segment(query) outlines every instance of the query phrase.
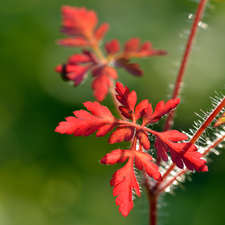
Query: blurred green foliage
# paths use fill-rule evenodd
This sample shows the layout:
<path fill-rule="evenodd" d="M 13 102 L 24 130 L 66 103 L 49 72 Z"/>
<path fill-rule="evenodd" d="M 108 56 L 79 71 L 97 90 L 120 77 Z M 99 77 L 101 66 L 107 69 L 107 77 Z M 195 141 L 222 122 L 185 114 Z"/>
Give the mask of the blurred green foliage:
<path fill-rule="evenodd" d="M 135 206 L 128 218 L 123 218 L 118 212 L 109 182 L 113 172 L 122 165 L 104 166 L 99 164 L 99 160 L 108 152 L 118 147 L 118 145 L 107 145 L 107 138 L 96 138 L 92 135 L 86 138 L 61 135 L 53 132 L 57 124 L 66 117 L 72 115 L 72 111 L 83 108 L 82 102 L 94 100 L 90 86 L 90 76 L 85 83 L 76 88 L 62 81 L 53 70 L 56 65 L 65 61 L 67 57 L 78 50 L 64 48 L 55 45 L 55 40 L 64 37 L 58 32 L 61 22 L 60 9 L 62 5 L 84 6 L 97 12 L 100 22 L 109 22 L 110 30 L 105 40 L 116 38 L 122 43 L 131 37 L 140 37 L 142 41 L 151 40 L 155 48 L 168 50 L 168 56 L 139 60 L 146 75 L 142 78 L 137 78 L 119 69 L 119 81 L 131 89 L 135 89 L 138 95 L 138 100 L 149 99 L 155 106 L 158 101 L 167 99 L 171 92 L 169 85 L 174 82 L 186 39 L 185 37 L 191 25 L 188 15 L 194 13 L 197 5 L 194 1 L 166 0 L 128 0 L 118 1 L 98 0 L 54 1 L 32 0 L 19 1 L 15 0 L 0 1 L 0 19 L 1 23 L 0 40 L 1 57 L 0 108 L 0 224 L 5 225 L 123 225 L 146 225 L 148 218 L 148 205 L 144 190 L 142 198 L 135 200 Z M 198 117 L 193 113 L 201 110 L 209 110 L 211 106 L 209 96 L 214 96 L 214 91 L 224 91 L 225 21 L 225 4 L 212 1 L 207 8 L 203 22 L 207 24 L 207 29 L 200 29 L 186 75 L 182 99 L 175 121 L 175 129 L 187 131 Z M 193 175 L 193 182 L 185 182 L 185 191 L 179 188 L 174 196 L 166 194 L 161 204 L 160 219 L 163 224 L 174 225 L 225 224 L 223 205 L 225 198 L 224 186 L 225 166 L 225 155 L 222 150 L 220 157 L 212 156 L 213 162 L 209 164 L 209 172 Z M 113 109 L 110 96 L 102 103 Z M 161 130 L 162 121 L 157 127 Z M 119 144 L 120 148 L 126 144 Z"/>

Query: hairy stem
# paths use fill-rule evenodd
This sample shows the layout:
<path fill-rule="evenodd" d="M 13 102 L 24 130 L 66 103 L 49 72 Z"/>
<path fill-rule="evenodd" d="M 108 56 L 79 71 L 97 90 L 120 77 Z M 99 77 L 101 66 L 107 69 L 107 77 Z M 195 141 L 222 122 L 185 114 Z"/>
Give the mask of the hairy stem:
<path fill-rule="evenodd" d="M 181 171 L 177 174 L 169 181 L 157 190 L 158 193 L 160 193 L 164 192 L 166 188 L 173 184 L 174 181 L 177 180 L 177 179 L 188 171 L 188 169 L 185 169 Z M 223 135 L 219 137 L 213 141 L 210 145 L 206 147 L 204 153 L 203 151 L 202 155 L 205 156 L 213 149 L 217 146 L 225 139 L 225 135 Z"/>
<path fill-rule="evenodd" d="M 201 126 L 196 132 L 194 136 L 193 136 L 190 141 L 193 145 L 196 142 L 201 135 L 203 133 L 213 120 L 220 112 L 225 106 L 225 97 L 224 97 L 214 110 L 212 112 L 209 116 Z"/>
<path fill-rule="evenodd" d="M 203 15 L 205 8 L 206 4 L 208 0 L 200 0 L 195 16 L 195 17 L 191 30 L 186 46 L 185 52 L 184 53 L 179 71 L 177 77 L 173 93 L 172 98 L 174 99 L 179 97 L 181 89 L 182 83 L 187 66 L 188 61 L 190 57 L 190 55 L 198 29 L 198 25 Z M 169 115 L 165 123 L 164 130 L 165 131 L 169 130 L 172 127 L 173 123 L 175 110 L 173 110 Z"/>
<path fill-rule="evenodd" d="M 196 132 L 189 142 L 193 144 L 194 144 L 211 123 L 213 120 L 220 112 L 225 106 L 225 96 L 221 101 L 208 117 L 205 121 Z M 215 147 L 221 142 L 223 141 L 224 137 L 225 136 L 222 136 L 214 141 L 212 145 L 211 145 L 206 149 L 202 155 L 204 156 L 209 153 L 210 150 Z M 180 176 L 187 172 L 187 170 L 183 170 L 178 174 L 168 183 L 162 188 L 159 189 L 158 192 L 163 192 L 161 191 L 166 189 L 165 188 L 172 184 L 174 180 L 175 180 Z M 163 176 L 163 179 L 165 179 L 171 172 L 174 169 L 175 165 L 176 164 L 174 164 L 170 166 L 170 167 Z M 158 187 L 160 184 L 161 183 L 158 183 Z"/>
<path fill-rule="evenodd" d="M 198 29 L 198 25 L 203 15 L 205 8 L 206 4 L 208 0 L 200 0 L 195 16 L 191 30 L 186 46 L 183 56 L 182 60 L 178 73 L 173 92 L 172 97 L 174 99 L 179 97 L 181 91 L 182 83 L 187 66 L 190 55 L 195 39 Z M 166 131 L 170 130 L 174 122 L 175 108 L 174 110 L 170 112 L 165 122 L 164 129 L 162 130 Z M 161 162 L 161 158 L 157 156 L 156 163 L 159 166 Z M 169 172 L 168 170 L 168 175 L 174 167 L 173 165 L 173 167 Z"/>

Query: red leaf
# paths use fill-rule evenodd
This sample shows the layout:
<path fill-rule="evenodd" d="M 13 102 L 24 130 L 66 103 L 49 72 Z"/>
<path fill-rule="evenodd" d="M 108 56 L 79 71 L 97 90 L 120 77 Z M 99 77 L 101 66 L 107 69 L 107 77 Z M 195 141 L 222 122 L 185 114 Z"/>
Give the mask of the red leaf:
<path fill-rule="evenodd" d="M 115 89 L 118 94 L 119 95 L 116 95 L 118 101 L 127 108 L 128 111 L 134 112 L 134 108 L 137 100 L 137 96 L 135 91 L 129 92 L 129 87 L 128 89 L 125 85 L 125 89 L 124 87 L 121 83 L 117 82 L 116 85 L 116 89 Z"/>
<path fill-rule="evenodd" d="M 119 106 L 120 113 L 126 118 L 132 120 L 132 114 L 133 112 L 127 110 L 127 108 L 123 106 Z"/>
<path fill-rule="evenodd" d="M 125 68 L 127 71 L 136 76 L 142 76 L 143 74 L 143 73 L 138 64 L 134 63 L 130 63 L 126 65 Z"/>
<path fill-rule="evenodd" d="M 128 40 L 125 44 L 124 50 L 125 54 L 129 54 L 131 52 L 137 51 L 139 46 L 140 40 L 139 38 L 132 38 Z"/>
<path fill-rule="evenodd" d="M 143 74 L 143 73 L 138 64 L 134 63 L 130 63 L 129 60 L 130 59 L 120 58 L 115 61 L 115 65 L 118 67 L 122 67 L 128 71 L 130 73 L 136 76 L 142 76 Z"/>
<path fill-rule="evenodd" d="M 158 50 L 152 49 L 152 46 L 151 42 L 148 41 L 143 43 L 141 47 L 139 47 L 140 41 L 138 38 L 132 38 L 126 42 L 125 45 L 124 52 L 124 56 L 127 60 L 128 59 L 131 57 L 147 57 L 154 56 L 163 55 L 167 54 L 167 52 L 162 50 Z"/>
<path fill-rule="evenodd" d="M 77 65 L 69 65 L 69 63 L 66 67 L 66 74 L 67 72 L 66 76 L 68 79 L 73 81 L 74 82 L 74 86 L 78 86 L 84 79 L 88 70 L 94 65 L 83 66 Z"/>
<path fill-rule="evenodd" d="M 116 80 L 117 78 L 118 80 L 118 76 L 116 70 L 114 68 L 107 66 L 105 66 L 104 69 L 104 73 L 108 76 Z"/>
<path fill-rule="evenodd" d="M 91 10 L 89 11 L 85 8 L 72 7 L 68 6 L 63 6 L 61 10 L 62 14 L 63 20 L 61 31 L 64 33 L 72 36 L 79 35 L 90 38 L 98 22 L 98 20 L 97 16 L 95 12 Z"/>
<path fill-rule="evenodd" d="M 151 119 L 153 111 L 151 103 L 150 102 L 146 108 L 144 116 L 143 114 L 143 118 L 142 125 L 146 126 L 144 125 L 148 124 Z"/>
<path fill-rule="evenodd" d="M 101 159 L 100 163 L 104 164 L 108 164 L 112 165 L 116 163 L 122 163 L 126 161 L 129 156 L 130 158 L 131 152 L 132 151 L 126 150 L 125 150 L 118 149 L 114 150 L 107 154 Z"/>
<path fill-rule="evenodd" d="M 84 54 L 75 54 L 71 56 L 70 56 L 68 60 L 68 63 L 72 65 L 75 65 L 81 63 L 89 63 L 94 62 L 92 58 L 88 55 Z"/>
<path fill-rule="evenodd" d="M 139 141 L 140 145 L 142 145 L 147 151 L 150 147 L 150 143 L 148 139 L 148 133 L 143 130 L 144 129 L 140 129 L 136 132 L 136 136 Z"/>
<path fill-rule="evenodd" d="M 152 162 L 151 162 L 153 159 L 149 154 L 141 152 L 135 151 L 135 164 L 138 169 L 142 171 L 144 169 L 145 171 L 149 176 L 154 178 L 155 180 L 160 181 L 162 180 L 161 173 L 160 175 L 159 168 Z"/>
<path fill-rule="evenodd" d="M 135 116 L 136 120 L 137 120 L 142 117 L 143 117 L 146 112 L 146 108 L 148 107 L 148 100 L 144 100 L 142 101 L 136 106 L 135 111 Z"/>
<path fill-rule="evenodd" d="M 152 115 L 152 109 L 150 105 L 149 106 L 147 110 L 145 115 L 144 116 L 143 125 L 147 125 L 149 123 L 154 123 L 160 120 L 162 116 L 168 113 L 175 108 L 180 103 L 180 99 L 170 99 L 169 102 L 168 100 L 164 106 L 164 101 L 159 102 L 156 107 L 154 112 Z"/>
<path fill-rule="evenodd" d="M 93 82 L 92 83 L 92 87 L 94 91 L 94 96 L 99 102 L 103 101 L 108 93 L 108 90 L 110 85 L 110 81 L 108 77 L 106 75 L 102 74 L 102 75 L 97 76 Z"/>
<path fill-rule="evenodd" d="M 102 24 L 98 27 L 94 33 L 94 35 L 96 39 L 98 42 L 104 38 L 104 36 L 109 29 L 109 25 L 108 23 L 104 23 Z"/>
<path fill-rule="evenodd" d="M 116 70 L 114 68 L 107 66 L 102 66 L 98 67 L 94 69 L 93 69 L 92 73 L 93 77 L 96 77 L 101 75 L 105 75 L 109 77 L 110 78 L 117 79 L 118 77 Z"/>
<path fill-rule="evenodd" d="M 110 181 L 111 186 L 114 186 L 113 193 L 114 196 L 118 196 L 116 199 L 116 205 L 120 205 L 119 210 L 123 216 L 127 216 L 132 208 L 133 208 L 132 191 L 134 189 L 137 195 L 140 197 L 140 191 L 139 186 L 134 173 L 133 162 L 135 158 L 135 164 L 138 169 L 142 171 L 144 170 L 150 176 L 159 181 L 162 180 L 161 173 L 160 175 L 159 168 L 150 160 L 153 160 L 151 156 L 146 153 L 139 152 L 132 148 L 129 150 L 122 150 L 118 149 L 111 152 L 107 154 L 102 158 L 100 162 L 104 164 L 112 164 L 125 162 L 129 158 L 125 166 L 120 169 L 114 173 L 111 182 Z"/>
<path fill-rule="evenodd" d="M 66 64 L 62 65 L 58 65 L 55 69 L 55 71 L 61 74 L 64 80 L 68 81 L 70 80 L 74 82 L 74 86 L 77 86 L 85 79 L 87 71 L 94 65 L 92 64 L 91 64 L 87 66 L 75 65 Z"/>
<path fill-rule="evenodd" d="M 113 178 L 110 183 L 112 187 L 113 186 L 114 186 L 113 191 L 113 196 L 117 196 L 116 201 L 116 205 L 120 205 L 119 210 L 124 217 L 128 216 L 128 215 L 130 211 L 133 207 L 133 196 L 132 192 L 134 188 L 136 193 L 140 198 L 140 192 L 139 185 L 136 179 L 133 168 L 133 157 L 131 157 L 125 166 L 117 171 L 113 174 Z"/>
<path fill-rule="evenodd" d="M 110 41 L 106 43 L 105 44 L 105 49 L 108 55 L 113 55 L 117 53 L 120 49 L 119 41 L 116 39 Z"/>
<path fill-rule="evenodd" d="M 205 165 L 206 161 L 200 158 L 202 157 L 201 153 L 197 152 L 197 150 L 196 146 L 190 143 L 175 143 L 172 141 L 180 141 L 188 139 L 188 137 L 184 134 L 178 131 L 172 130 L 170 131 L 159 133 L 157 133 L 156 137 L 155 146 L 157 150 L 157 154 L 165 161 L 167 161 L 167 156 L 166 152 L 170 151 L 171 156 L 172 160 L 179 168 L 183 169 L 183 162 L 189 170 L 194 170 L 194 169 L 198 172 L 202 171 L 203 172 L 208 171 L 208 167 Z"/>
<path fill-rule="evenodd" d="M 152 45 L 151 42 L 144 42 L 140 48 L 137 52 L 132 54 L 132 57 L 145 57 L 158 56 L 167 54 L 167 52 L 163 50 L 158 50 L 152 49 Z"/>
<path fill-rule="evenodd" d="M 101 105 L 97 102 L 88 102 L 84 103 L 84 105 L 92 114 L 84 110 L 75 111 L 74 113 L 75 117 L 67 117 L 65 122 L 60 122 L 58 126 L 56 127 L 55 131 L 62 134 L 74 134 L 74 136 L 87 136 L 95 132 L 106 125 L 111 125 L 111 129 L 105 130 L 105 134 L 110 131 L 116 126 L 118 125 L 117 121 L 113 116 L 107 107 Z"/>
<path fill-rule="evenodd" d="M 108 90 L 110 86 L 111 80 L 110 82 L 111 77 L 113 79 L 118 79 L 117 74 L 114 68 L 107 66 L 101 66 L 103 67 L 98 67 L 92 70 L 92 75 L 97 78 L 92 82 L 92 87 L 94 91 L 94 95 L 97 100 L 99 101 L 103 101 L 108 93 Z"/>
<path fill-rule="evenodd" d="M 88 110 L 95 116 L 97 117 L 106 119 L 112 122 L 113 122 L 115 118 L 114 117 L 111 112 L 107 107 L 102 105 L 97 102 L 93 102 L 93 103 L 89 101 L 87 102 L 85 102 L 84 105 L 87 109 Z"/>
<path fill-rule="evenodd" d="M 145 41 L 137 52 L 137 55 L 140 57 L 144 57 L 151 56 L 152 52 L 152 46 L 151 42 L 147 41 L 146 43 Z"/>
<path fill-rule="evenodd" d="M 67 47 L 86 47 L 90 45 L 88 41 L 82 37 L 73 37 L 75 38 L 68 37 L 70 38 L 61 39 L 56 41 L 56 44 L 61 45 Z"/>
<path fill-rule="evenodd" d="M 133 137 L 134 133 L 134 129 L 133 127 L 120 125 L 121 126 L 117 127 L 116 131 L 114 131 L 111 135 L 109 139 L 109 143 L 114 144 L 114 143 L 118 143 L 124 141 L 130 141 Z"/>

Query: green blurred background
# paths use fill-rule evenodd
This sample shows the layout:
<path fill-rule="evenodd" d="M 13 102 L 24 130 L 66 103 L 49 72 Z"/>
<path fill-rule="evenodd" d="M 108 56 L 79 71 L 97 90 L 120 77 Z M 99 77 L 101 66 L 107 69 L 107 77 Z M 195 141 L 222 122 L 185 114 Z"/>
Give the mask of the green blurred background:
<path fill-rule="evenodd" d="M 52 70 L 56 65 L 65 61 L 67 57 L 78 50 L 64 48 L 55 44 L 55 40 L 64 37 L 59 31 L 61 20 L 60 9 L 61 5 L 84 6 L 97 12 L 100 23 L 109 22 L 110 30 L 105 39 L 118 38 L 122 44 L 131 37 L 140 37 L 142 41 L 150 40 L 155 48 L 167 50 L 168 56 L 138 60 L 146 75 L 142 78 L 137 78 L 119 69 L 119 81 L 137 92 L 138 100 L 149 99 L 154 107 L 159 100 L 167 100 L 171 93 L 170 86 L 174 82 L 191 21 L 187 16 L 194 13 L 197 6 L 196 2 L 184 0 L 116 0 L 112 1 L 104 0 L 57 0 L 53 1 L 35 0 L 20 1 L 16 0 L 0 0 L 0 9 L 1 32 L 0 39 L 1 62 L 0 104 L 0 225 L 137 225 L 146 225 L 148 218 L 148 203 L 143 189 L 142 198 L 135 199 L 135 207 L 127 218 L 122 217 L 116 205 L 109 182 L 113 172 L 122 165 L 106 166 L 99 164 L 99 160 L 108 152 L 119 147 L 123 147 L 127 144 L 108 145 L 107 138 L 96 138 L 92 135 L 86 138 L 61 135 L 54 132 L 55 126 L 66 117 L 72 115 L 72 111 L 83 108 L 82 102 L 94 100 L 90 86 L 90 76 L 85 83 L 76 88 L 62 81 L 59 75 Z M 211 107 L 209 96 L 215 96 L 215 91 L 224 93 L 225 71 L 225 3 L 210 1 L 203 20 L 207 29 L 200 29 L 186 75 L 182 97 L 175 121 L 175 129 L 187 131 L 198 118 L 193 112 L 199 113 L 200 109 L 208 111 Z M 193 181 L 184 183 L 184 188 L 178 188 L 174 195 L 166 194 L 161 202 L 160 217 L 161 224 L 176 225 L 198 225 L 225 224 L 223 208 L 225 200 L 224 186 L 225 182 L 225 155 L 222 148 L 220 156 L 211 155 L 213 163 L 209 163 L 209 172 L 192 175 Z M 113 110 L 112 100 L 108 96 L 103 103 Z M 157 129 L 161 129 L 162 122 L 157 125 Z"/>

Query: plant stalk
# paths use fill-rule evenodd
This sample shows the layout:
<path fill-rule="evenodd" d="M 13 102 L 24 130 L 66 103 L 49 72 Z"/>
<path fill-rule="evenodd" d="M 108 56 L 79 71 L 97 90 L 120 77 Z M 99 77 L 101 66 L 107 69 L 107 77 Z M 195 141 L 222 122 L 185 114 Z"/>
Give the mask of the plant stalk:
<path fill-rule="evenodd" d="M 187 68 L 188 60 L 189 60 L 191 51 L 194 44 L 195 39 L 198 29 L 198 25 L 203 16 L 204 11 L 208 0 L 200 0 L 195 16 L 191 30 L 186 46 L 183 56 L 182 60 L 178 73 L 173 92 L 172 97 L 172 99 L 178 98 L 180 94 L 182 85 L 182 82 L 184 78 L 185 72 Z M 164 129 L 162 130 L 166 131 L 170 130 L 174 122 L 174 117 L 176 109 L 174 109 L 174 110 L 170 112 L 165 122 Z M 159 166 L 161 162 L 161 158 L 157 156 L 156 163 Z"/>
<path fill-rule="evenodd" d="M 148 188 L 148 191 L 149 201 L 150 199 L 149 204 L 150 205 L 149 208 L 150 209 L 149 216 L 150 218 L 149 223 L 150 221 L 149 225 L 157 225 L 157 208 L 158 194 L 156 194 L 150 190 Z"/>
<path fill-rule="evenodd" d="M 179 97 L 182 85 L 182 83 L 187 66 L 190 55 L 195 39 L 198 29 L 199 23 L 202 18 L 205 8 L 206 4 L 208 0 L 200 0 L 195 16 L 195 17 L 191 30 L 187 43 L 186 48 L 184 53 L 179 71 L 177 77 L 173 93 L 172 98 L 174 99 Z M 173 110 L 168 116 L 166 122 L 165 121 L 164 131 L 166 131 L 172 128 L 174 118 L 175 110 Z"/>
<path fill-rule="evenodd" d="M 211 123 L 213 120 L 220 112 L 225 106 L 225 96 L 221 101 L 208 117 L 205 121 L 196 132 L 189 142 L 193 144 L 194 144 Z M 222 136 L 214 141 L 212 145 L 210 145 L 202 155 L 204 156 L 209 153 L 210 150 L 215 147 L 221 142 L 223 141 L 224 137 L 225 136 Z M 163 190 L 173 183 L 173 181 L 177 179 L 180 176 L 187 172 L 187 170 L 184 170 L 182 171 L 171 179 L 164 187 L 159 189 L 158 192 L 162 192 L 162 190 Z M 170 166 L 170 167 L 163 176 L 163 180 L 164 179 L 169 175 L 176 165 L 174 164 Z M 159 188 L 160 183 L 159 181 L 158 186 Z"/>

